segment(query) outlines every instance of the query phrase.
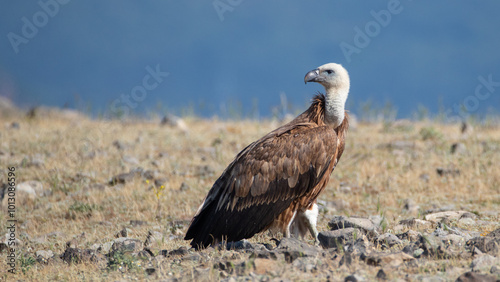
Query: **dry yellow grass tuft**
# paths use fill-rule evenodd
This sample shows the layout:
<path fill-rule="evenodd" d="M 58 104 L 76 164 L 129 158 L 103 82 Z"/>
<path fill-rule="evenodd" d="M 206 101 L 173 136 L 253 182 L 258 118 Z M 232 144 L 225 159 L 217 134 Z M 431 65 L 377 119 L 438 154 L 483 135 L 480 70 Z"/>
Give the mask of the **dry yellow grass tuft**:
<path fill-rule="evenodd" d="M 232 122 L 189 118 L 185 121 L 189 130 L 160 125 L 160 121 L 99 121 L 82 118 L 57 119 L 51 118 L 15 119 L 3 116 L 0 120 L 0 184 L 7 183 L 7 167 L 14 166 L 16 170 L 16 183 L 38 180 L 44 187 L 34 197 L 18 192 L 16 205 L 17 237 L 23 243 L 17 262 L 18 274 L 12 275 L 2 266 L 0 275 L 3 279 L 54 280 L 147 279 L 146 268 L 156 269 L 156 279 L 180 277 L 189 280 L 202 274 L 207 279 L 216 280 L 232 274 L 213 267 L 214 262 L 209 258 L 232 259 L 236 265 L 246 259 L 239 252 L 210 250 L 201 251 L 202 259 L 182 262 L 175 258 L 121 259 L 114 268 L 109 262 L 66 264 L 55 258 L 50 263 L 34 262 L 36 250 L 50 250 L 57 256 L 65 252 L 67 242 L 72 240 L 80 248 L 85 249 L 114 240 L 117 233 L 124 228 L 129 228 L 128 237 L 145 240 L 149 231 L 157 231 L 164 236 L 152 250 L 156 252 L 190 246 L 182 239 L 191 218 L 213 183 L 236 154 L 247 145 L 278 126 L 278 121 L 244 121 Z M 327 230 L 328 219 L 333 215 L 364 216 L 381 215 L 386 219 L 385 232 L 403 232 L 407 230 L 395 230 L 400 220 L 414 218 L 423 219 L 425 211 L 445 209 L 469 211 L 479 216 L 482 224 L 467 225 L 467 221 L 451 221 L 448 225 L 487 234 L 499 227 L 500 195 L 500 127 L 476 127 L 472 133 L 462 134 L 458 125 L 448 125 L 429 122 L 398 122 L 393 124 L 360 124 L 348 133 L 345 152 L 320 199 L 327 204 L 319 218 L 318 230 Z M 445 269 L 463 269 L 469 266 L 470 258 L 428 261 L 418 266 L 399 268 L 390 278 L 403 277 L 405 273 L 417 275 L 437 275 Z M 355 272 L 373 278 L 379 269 L 363 263 L 337 268 L 339 257 L 317 262 L 331 266 L 321 269 L 340 279 Z M 314 279 L 319 272 L 299 270 L 278 259 L 275 266 L 282 269 L 273 274 L 291 279 Z M 133 171 L 123 183 L 109 184 L 112 176 Z M 270 236 L 266 233 L 253 237 L 250 241 L 271 243 Z M 7 222 L 8 214 L 4 203 L 0 217 L 3 224 Z M 452 144 L 457 144 L 455 152 L 451 152 Z M 17 121 L 19 129 L 10 125 Z"/>

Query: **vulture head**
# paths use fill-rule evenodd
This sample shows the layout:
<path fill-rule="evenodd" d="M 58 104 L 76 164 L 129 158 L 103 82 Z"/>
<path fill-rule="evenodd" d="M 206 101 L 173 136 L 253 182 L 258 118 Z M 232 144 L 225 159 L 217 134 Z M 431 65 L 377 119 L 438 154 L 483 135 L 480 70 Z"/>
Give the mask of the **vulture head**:
<path fill-rule="evenodd" d="M 304 79 L 305 83 L 310 82 L 317 82 L 324 86 L 326 93 L 326 120 L 335 127 L 342 123 L 344 116 L 344 108 L 347 98 L 350 86 L 350 82 L 348 72 L 340 64 L 332 63 L 328 63 L 308 72 Z"/>
<path fill-rule="evenodd" d="M 330 89 L 331 90 L 337 90 L 337 91 L 346 89 L 348 91 L 350 84 L 349 80 L 349 76 L 346 70 L 340 64 L 332 63 L 328 63 L 317 68 L 307 73 L 304 79 L 304 83 L 311 82 L 316 82 L 322 84 L 328 93 Z"/>

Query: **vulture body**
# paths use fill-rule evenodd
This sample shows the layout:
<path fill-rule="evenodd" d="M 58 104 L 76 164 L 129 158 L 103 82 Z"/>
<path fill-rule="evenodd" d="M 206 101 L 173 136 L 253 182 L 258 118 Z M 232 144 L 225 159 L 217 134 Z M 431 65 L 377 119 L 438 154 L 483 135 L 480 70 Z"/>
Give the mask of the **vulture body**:
<path fill-rule="evenodd" d="M 344 109 L 350 85 L 348 73 L 340 64 L 329 63 L 307 73 L 304 82 L 317 82 L 325 86 L 326 94 L 319 94 L 315 96 L 310 107 L 292 121 L 276 129 L 249 145 L 238 154 L 216 181 L 196 213 L 186 234 L 185 240 L 192 239 L 191 244 L 195 249 L 204 248 L 222 241 L 238 241 L 268 229 L 280 231 L 286 238 L 292 235 L 303 237 L 309 232 L 317 240 L 316 224 L 318 213 L 316 202 L 318 196 L 326 186 L 332 173 L 344 150 L 345 135 L 348 128 L 348 116 Z"/>

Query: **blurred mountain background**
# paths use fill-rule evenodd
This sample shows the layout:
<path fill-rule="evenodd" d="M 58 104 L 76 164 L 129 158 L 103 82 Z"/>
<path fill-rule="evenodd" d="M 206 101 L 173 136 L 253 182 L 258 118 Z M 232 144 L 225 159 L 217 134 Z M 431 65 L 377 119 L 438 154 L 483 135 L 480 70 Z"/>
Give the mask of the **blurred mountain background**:
<path fill-rule="evenodd" d="M 234 116 L 257 118 L 268 117 L 287 111 L 294 113 L 304 109 L 314 93 L 323 90 L 319 84 L 304 85 L 303 78 L 308 71 L 328 62 L 342 63 L 351 75 L 351 88 L 347 109 L 361 116 L 377 108 L 389 118 L 410 118 L 424 114 L 444 114 L 458 117 L 465 113 L 480 116 L 497 113 L 500 103 L 500 1 L 476 1 L 315 1 L 311 2 L 222 0 L 208 1 L 98 1 L 41 0 L 37 1 L 3 1 L 0 15 L 0 95 L 25 108 L 43 105 L 78 109 L 96 116 L 108 113 L 142 115 L 152 112 L 196 115 L 203 117 L 219 116 L 223 118 Z"/>

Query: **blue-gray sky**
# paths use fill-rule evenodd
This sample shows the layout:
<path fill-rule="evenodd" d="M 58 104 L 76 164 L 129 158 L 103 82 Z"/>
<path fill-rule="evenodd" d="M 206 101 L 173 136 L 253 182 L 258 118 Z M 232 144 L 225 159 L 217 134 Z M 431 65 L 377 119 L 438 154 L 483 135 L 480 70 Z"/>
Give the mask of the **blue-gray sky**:
<path fill-rule="evenodd" d="M 86 103 L 94 113 L 124 107 L 134 112 L 144 112 L 161 107 L 176 111 L 190 107 L 201 116 L 224 115 L 220 110 L 239 101 L 244 113 L 250 113 L 257 106 L 261 116 L 270 116 L 272 108 L 280 104 L 280 93 L 285 93 L 289 101 L 298 108 L 304 108 L 314 93 L 322 90 L 320 85 L 304 85 L 303 78 L 306 72 L 328 62 L 342 63 L 351 75 L 351 88 L 347 108 L 358 114 L 364 101 L 370 100 L 379 105 L 389 101 L 397 108 L 399 117 L 410 117 L 420 103 L 434 112 L 450 109 L 452 116 L 461 104 L 472 114 L 481 114 L 500 106 L 500 1 L 366 1 L 256 1 L 234 0 L 198 1 L 158 1 L 42 0 L 37 1 L 4 1 L 0 14 L 0 95 L 9 97 L 22 106 L 42 105 L 79 107 Z M 151 70 L 161 73 L 153 77 Z"/>

